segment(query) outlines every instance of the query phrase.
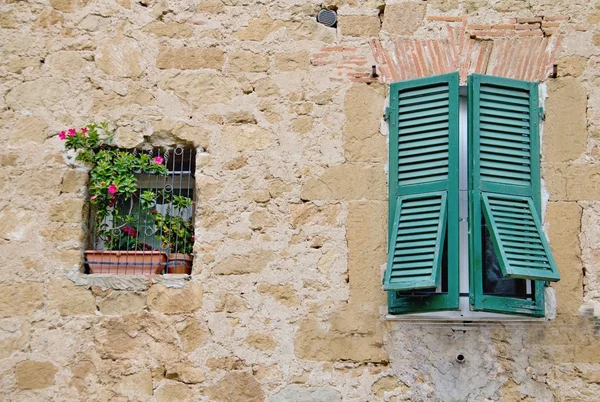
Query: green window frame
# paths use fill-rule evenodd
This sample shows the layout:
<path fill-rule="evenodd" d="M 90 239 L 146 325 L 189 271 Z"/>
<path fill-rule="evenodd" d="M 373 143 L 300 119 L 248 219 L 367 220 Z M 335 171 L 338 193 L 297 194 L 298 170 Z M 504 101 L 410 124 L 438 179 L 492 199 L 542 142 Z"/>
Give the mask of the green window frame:
<path fill-rule="evenodd" d="M 544 316 L 544 288 L 547 282 L 559 280 L 558 271 L 541 225 L 541 210 L 538 83 L 475 74 L 468 77 L 467 87 L 469 222 L 469 304 L 472 311 Z M 418 313 L 459 309 L 459 132 L 459 73 L 441 75 L 390 84 L 389 126 L 390 130 L 389 231 L 388 263 L 383 282 L 388 295 L 388 307 L 390 314 Z M 484 292 L 483 269 L 482 218 L 488 230 L 503 278 L 519 278 L 531 280 L 531 298 L 509 297 Z M 445 263 L 445 275 L 440 274 Z"/>

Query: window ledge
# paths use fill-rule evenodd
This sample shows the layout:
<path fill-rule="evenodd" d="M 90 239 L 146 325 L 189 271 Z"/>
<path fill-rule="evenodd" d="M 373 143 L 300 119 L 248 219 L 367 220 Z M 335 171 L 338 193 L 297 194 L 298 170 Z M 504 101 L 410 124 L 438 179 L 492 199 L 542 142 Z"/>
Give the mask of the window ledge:
<path fill-rule="evenodd" d="M 104 290 L 110 289 L 115 290 L 144 291 L 154 284 L 160 284 L 170 288 L 183 288 L 190 279 L 190 275 L 184 274 L 167 274 L 154 276 L 152 279 L 143 275 L 122 275 L 100 274 L 84 274 L 77 270 L 68 272 L 67 277 L 77 285 L 88 287 L 96 286 Z"/>
<path fill-rule="evenodd" d="M 488 324 L 539 324 L 545 324 L 548 320 L 544 317 L 534 317 L 510 315 L 479 312 L 468 312 L 455 311 L 451 312 L 428 313 L 416 314 L 411 314 L 395 315 L 387 314 L 384 318 L 388 321 L 395 321 L 417 325 L 438 324 L 442 323 L 455 324 L 462 324 L 474 326 Z"/>

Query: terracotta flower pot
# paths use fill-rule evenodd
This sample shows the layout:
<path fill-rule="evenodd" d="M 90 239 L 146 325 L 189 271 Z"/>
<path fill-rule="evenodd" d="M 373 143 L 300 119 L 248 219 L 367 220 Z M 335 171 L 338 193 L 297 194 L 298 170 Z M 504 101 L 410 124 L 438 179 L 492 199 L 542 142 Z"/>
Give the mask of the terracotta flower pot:
<path fill-rule="evenodd" d="M 186 274 L 190 275 L 192 268 L 193 256 L 188 254 L 178 253 L 173 253 L 168 255 L 167 272 L 169 274 Z"/>
<path fill-rule="evenodd" d="M 87 250 L 85 253 L 86 260 L 91 272 L 97 274 L 136 275 L 142 275 L 153 276 L 162 272 L 166 264 L 167 258 L 165 253 L 157 251 L 105 251 Z"/>

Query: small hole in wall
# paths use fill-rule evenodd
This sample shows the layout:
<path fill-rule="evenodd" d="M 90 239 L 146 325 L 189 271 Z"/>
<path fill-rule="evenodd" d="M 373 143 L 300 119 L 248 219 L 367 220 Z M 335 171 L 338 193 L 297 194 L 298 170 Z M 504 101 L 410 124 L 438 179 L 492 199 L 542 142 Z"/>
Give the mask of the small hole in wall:
<path fill-rule="evenodd" d="M 458 354 L 456 357 L 456 361 L 459 363 L 464 363 L 465 361 L 465 356 L 462 354 Z"/>

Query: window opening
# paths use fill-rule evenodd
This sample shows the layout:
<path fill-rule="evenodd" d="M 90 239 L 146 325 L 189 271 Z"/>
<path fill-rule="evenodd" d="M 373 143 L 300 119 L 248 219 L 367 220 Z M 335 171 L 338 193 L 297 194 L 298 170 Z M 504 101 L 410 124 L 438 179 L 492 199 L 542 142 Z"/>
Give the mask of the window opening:
<path fill-rule="evenodd" d="M 140 170 L 134 174 L 135 178 L 134 183 L 117 183 L 116 186 L 132 186 L 133 191 L 129 197 L 115 197 L 105 217 L 98 216 L 98 211 L 92 202 L 89 212 L 89 242 L 85 260 L 87 273 L 136 274 L 152 275 L 167 273 L 191 273 L 192 257 L 194 237 L 195 171 L 195 150 L 186 148 L 158 149 L 147 150 L 132 150 L 123 152 L 136 157 L 145 155 L 156 163 L 166 166 L 163 174 Z"/>

